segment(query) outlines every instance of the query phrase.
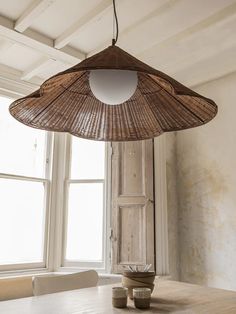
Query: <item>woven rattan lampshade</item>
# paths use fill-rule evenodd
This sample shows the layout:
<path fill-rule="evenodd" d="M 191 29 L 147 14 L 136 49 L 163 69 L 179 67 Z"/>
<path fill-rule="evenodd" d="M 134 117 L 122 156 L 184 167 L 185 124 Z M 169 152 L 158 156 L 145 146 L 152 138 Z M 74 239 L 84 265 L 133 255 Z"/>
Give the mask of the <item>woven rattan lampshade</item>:
<path fill-rule="evenodd" d="M 127 141 L 147 139 L 155 137 L 165 132 L 181 130 L 203 125 L 211 120 L 217 114 L 217 106 L 213 101 L 200 95 L 184 86 L 165 74 L 145 64 L 118 47 L 114 45 L 68 69 L 54 76 L 43 83 L 39 90 L 28 96 L 15 101 L 10 106 L 10 114 L 21 122 L 32 127 L 51 131 L 68 132 L 76 136 L 89 139 L 108 141 Z M 131 98 L 119 105 L 107 105 L 98 100 L 91 91 L 89 83 L 89 71 L 97 69 L 113 69 L 137 71 L 138 79 L 137 89 Z"/>

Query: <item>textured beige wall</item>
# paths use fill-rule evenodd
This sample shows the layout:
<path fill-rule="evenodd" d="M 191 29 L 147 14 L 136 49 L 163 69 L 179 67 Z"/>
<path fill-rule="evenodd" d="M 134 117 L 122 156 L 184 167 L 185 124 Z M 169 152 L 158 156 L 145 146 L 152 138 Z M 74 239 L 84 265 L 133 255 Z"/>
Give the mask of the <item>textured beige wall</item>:
<path fill-rule="evenodd" d="M 164 136 L 166 136 L 166 165 L 167 187 L 167 198 L 168 220 L 168 228 L 169 262 L 169 268 L 171 277 L 174 281 L 179 279 L 179 254 L 178 231 L 178 204 L 176 180 L 177 173 L 176 170 L 176 133 L 169 133 Z"/>
<path fill-rule="evenodd" d="M 200 86 L 195 91 L 215 100 L 219 107 L 219 112 L 216 118 L 205 126 L 177 133 L 177 175 L 179 206 L 180 280 L 189 282 L 223 288 L 236 290 L 236 73 Z"/>

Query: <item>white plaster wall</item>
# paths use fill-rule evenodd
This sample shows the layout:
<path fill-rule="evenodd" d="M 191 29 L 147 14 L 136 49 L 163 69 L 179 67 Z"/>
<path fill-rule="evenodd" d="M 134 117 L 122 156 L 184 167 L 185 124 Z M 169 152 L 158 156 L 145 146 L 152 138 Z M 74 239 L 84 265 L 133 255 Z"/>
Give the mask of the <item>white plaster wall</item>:
<path fill-rule="evenodd" d="M 215 287 L 236 290 L 236 73 L 199 86 L 196 91 L 215 100 L 219 107 L 218 115 L 214 120 L 204 126 L 186 131 L 177 132 L 177 175 L 179 207 L 180 280 Z"/>
<path fill-rule="evenodd" d="M 155 218 L 156 226 L 155 224 L 156 252 L 156 268 L 157 274 L 176 280 L 179 280 L 179 254 L 178 231 L 178 199 L 176 181 L 177 177 L 176 164 L 176 133 L 167 133 L 155 139 L 154 144 L 155 183 Z"/>
<path fill-rule="evenodd" d="M 167 193 L 167 200 L 168 222 L 168 235 L 169 257 L 169 272 L 172 280 L 179 280 L 179 254 L 178 231 L 178 205 L 177 190 L 177 186 L 176 155 L 176 133 L 168 133 L 164 136 L 166 136 L 166 171 Z"/>

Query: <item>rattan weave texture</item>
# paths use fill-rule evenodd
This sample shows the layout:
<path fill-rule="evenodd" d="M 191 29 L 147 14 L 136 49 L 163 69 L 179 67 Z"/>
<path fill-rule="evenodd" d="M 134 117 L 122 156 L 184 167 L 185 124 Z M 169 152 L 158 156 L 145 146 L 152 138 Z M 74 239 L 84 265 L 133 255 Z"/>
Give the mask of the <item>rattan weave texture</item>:
<path fill-rule="evenodd" d="M 11 104 L 9 109 L 12 116 L 22 123 L 32 127 L 51 131 L 68 132 L 76 136 L 89 139 L 108 141 L 124 141 L 141 140 L 155 137 L 165 132 L 181 130 L 203 125 L 211 120 L 217 114 L 217 106 L 213 101 L 200 95 L 189 89 L 165 74 L 150 67 L 116 46 L 110 46 L 101 52 L 85 60 L 73 67 L 50 78 L 41 85 L 40 89 L 28 96 L 15 101 Z M 122 104 L 113 106 L 102 103 L 93 94 L 89 85 L 89 72 L 93 69 L 116 69 L 138 71 L 138 85 L 136 91 L 132 97 Z"/>

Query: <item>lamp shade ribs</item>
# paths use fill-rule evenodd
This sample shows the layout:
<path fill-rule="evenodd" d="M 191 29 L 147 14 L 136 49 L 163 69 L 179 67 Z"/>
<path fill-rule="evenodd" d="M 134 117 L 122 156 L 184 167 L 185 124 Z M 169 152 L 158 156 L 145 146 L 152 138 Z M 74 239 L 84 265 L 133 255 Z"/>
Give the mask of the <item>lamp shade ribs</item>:
<path fill-rule="evenodd" d="M 140 61 L 123 50 L 116 46 L 110 46 L 101 52 L 83 61 L 75 66 L 52 77 L 43 83 L 39 89 L 30 95 L 17 100 L 11 104 L 9 109 L 12 116 L 24 124 L 32 127 L 51 131 L 68 132 L 76 136 L 88 139 L 107 141 L 126 141 L 141 140 L 156 137 L 165 132 L 182 130 L 202 125 L 214 118 L 217 112 L 217 107 L 214 101 L 200 95 L 176 81 L 172 78 Z M 137 71 L 138 83 L 135 93 L 124 103 L 116 105 L 110 105 L 103 103 L 94 96 L 89 86 L 89 71 L 97 69 L 111 69 Z"/>

